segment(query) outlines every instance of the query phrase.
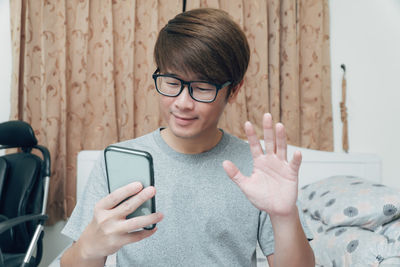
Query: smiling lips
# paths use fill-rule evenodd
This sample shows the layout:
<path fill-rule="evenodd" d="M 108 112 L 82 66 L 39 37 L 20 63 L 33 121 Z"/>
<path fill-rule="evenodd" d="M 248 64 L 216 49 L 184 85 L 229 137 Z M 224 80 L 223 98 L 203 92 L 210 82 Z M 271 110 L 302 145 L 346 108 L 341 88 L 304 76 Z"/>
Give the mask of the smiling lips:
<path fill-rule="evenodd" d="M 198 118 L 196 117 L 187 117 L 181 116 L 174 114 L 172 114 L 175 119 L 176 123 L 182 126 L 185 126 L 190 124 Z"/>

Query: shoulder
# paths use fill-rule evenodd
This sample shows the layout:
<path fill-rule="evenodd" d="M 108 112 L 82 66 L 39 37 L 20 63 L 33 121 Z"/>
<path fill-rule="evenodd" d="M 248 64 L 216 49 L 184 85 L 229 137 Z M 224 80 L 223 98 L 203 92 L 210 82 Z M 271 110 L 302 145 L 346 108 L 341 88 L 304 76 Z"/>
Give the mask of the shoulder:
<path fill-rule="evenodd" d="M 252 154 L 251 153 L 249 144 L 244 140 L 232 135 L 225 132 L 224 134 L 227 141 L 222 153 L 225 159 L 232 161 L 237 167 L 247 174 L 251 173 L 253 162 Z"/>
<path fill-rule="evenodd" d="M 248 142 L 235 136 L 230 134 L 226 132 L 224 132 L 225 137 L 227 140 L 227 148 L 230 149 L 240 151 L 243 153 L 247 153 L 246 152 L 250 153 L 250 148 Z"/>
<path fill-rule="evenodd" d="M 133 139 L 127 140 L 122 141 L 117 143 L 111 144 L 113 145 L 123 147 L 140 149 L 141 148 L 143 149 L 147 147 L 151 147 L 154 146 L 155 142 L 154 141 L 154 137 L 159 131 L 159 129 L 139 137 Z"/>

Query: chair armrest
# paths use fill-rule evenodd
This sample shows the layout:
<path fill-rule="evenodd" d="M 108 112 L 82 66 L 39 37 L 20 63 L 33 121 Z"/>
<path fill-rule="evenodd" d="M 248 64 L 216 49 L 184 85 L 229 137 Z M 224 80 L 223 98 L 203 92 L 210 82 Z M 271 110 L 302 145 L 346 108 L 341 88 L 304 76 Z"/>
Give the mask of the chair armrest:
<path fill-rule="evenodd" d="M 38 220 L 43 222 L 47 220 L 48 218 L 48 216 L 47 215 L 39 214 L 35 214 L 31 215 L 27 215 L 14 218 L 4 221 L 0 222 L 0 234 L 19 224 L 24 223 L 30 221 Z"/>

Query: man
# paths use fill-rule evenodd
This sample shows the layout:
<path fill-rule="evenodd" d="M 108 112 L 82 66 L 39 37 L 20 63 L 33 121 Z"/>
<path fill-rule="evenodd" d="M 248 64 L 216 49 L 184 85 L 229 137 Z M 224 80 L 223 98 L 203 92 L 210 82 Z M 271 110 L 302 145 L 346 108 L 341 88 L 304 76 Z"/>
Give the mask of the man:
<path fill-rule="evenodd" d="M 158 93 L 161 113 L 168 126 L 136 139 L 122 142 L 117 145 L 148 151 L 153 157 L 156 187 L 157 187 L 156 206 L 159 213 L 128 219 L 124 218 L 156 194 L 155 187 L 143 188 L 137 181 L 108 194 L 104 163 L 104 157 L 98 161 L 91 174 L 82 199 L 78 203 L 63 233 L 71 237 L 75 242 L 64 254 L 61 260 L 62 266 L 103 266 L 107 256 L 117 252 L 117 265 L 122 266 L 256 266 L 255 249 L 258 241 L 271 266 L 314 266 L 314 257 L 302 227 L 296 202 L 301 154 L 297 151 L 291 161 L 287 163 L 285 130 L 282 124 L 277 124 L 274 133 L 271 115 L 266 113 L 263 118 L 265 153 L 262 149 L 251 123 L 246 121 L 245 130 L 249 144 L 216 127 L 227 103 L 234 101 L 242 84 L 249 60 L 249 47 L 244 33 L 224 11 L 213 9 L 196 9 L 177 15 L 160 31 L 154 50 L 155 61 L 158 67 L 153 76 Z M 134 231 L 155 223 L 159 223 L 155 229 Z M 131 196 L 124 204 L 117 204 Z"/>

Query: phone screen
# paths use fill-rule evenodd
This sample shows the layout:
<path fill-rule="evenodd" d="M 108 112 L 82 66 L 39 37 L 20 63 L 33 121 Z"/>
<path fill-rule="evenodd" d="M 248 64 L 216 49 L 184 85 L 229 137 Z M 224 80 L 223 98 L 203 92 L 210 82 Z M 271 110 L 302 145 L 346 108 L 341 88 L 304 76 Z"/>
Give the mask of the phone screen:
<path fill-rule="evenodd" d="M 148 152 L 144 151 L 114 146 L 108 146 L 105 150 L 106 169 L 108 182 L 109 191 L 110 193 L 119 188 L 135 181 L 140 182 L 143 186 L 143 188 L 150 186 L 154 186 L 153 168 L 152 157 Z M 131 214 L 127 216 L 127 219 L 139 216 L 147 215 L 155 212 L 155 199 L 154 197 L 144 203 L 135 211 Z M 153 227 L 145 228 L 148 229 L 152 229 Z"/>

